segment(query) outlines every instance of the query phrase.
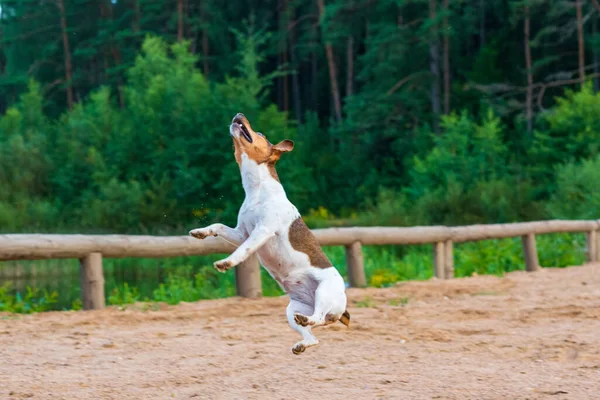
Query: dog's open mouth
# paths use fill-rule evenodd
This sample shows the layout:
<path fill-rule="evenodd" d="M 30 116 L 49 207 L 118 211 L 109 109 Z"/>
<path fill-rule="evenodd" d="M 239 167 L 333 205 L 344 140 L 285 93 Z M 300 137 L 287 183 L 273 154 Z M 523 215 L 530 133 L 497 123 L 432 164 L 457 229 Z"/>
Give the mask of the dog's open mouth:
<path fill-rule="evenodd" d="M 237 124 L 242 136 L 250 143 L 252 143 L 253 142 L 253 138 L 246 125 L 246 123 L 250 124 L 249 123 L 243 114 L 239 113 L 233 118 L 232 124 Z"/>
<path fill-rule="evenodd" d="M 240 123 L 239 125 L 242 136 L 250 143 L 254 142 L 253 141 L 252 137 L 245 125 Z"/>

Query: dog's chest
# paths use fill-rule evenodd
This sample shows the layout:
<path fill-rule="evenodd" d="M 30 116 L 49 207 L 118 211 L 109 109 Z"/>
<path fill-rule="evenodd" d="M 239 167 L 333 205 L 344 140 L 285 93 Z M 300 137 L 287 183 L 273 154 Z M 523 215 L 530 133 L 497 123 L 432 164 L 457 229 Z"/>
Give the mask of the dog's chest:
<path fill-rule="evenodd" d="M 240 210 L 239 217 L 239 221 L 249 233 L 253 231 L 258 224 L 263 225 L 277 231 L 289 226 L 292 221 L 299 216 L 298 210 L 283 196 L 278 195 L 267 196 L 248 197 L 244 202 Z"/>
<path fill-rule="evenodd" d="M 273 196 L 267 196 L 260 198 L 248 197 L 240 210 L 240 224 L 250 235 L 259 225 L 275 232 L 275 236 L 262 246 L 257 253 L 263 266 L 267 269 L 273 278 L 288 292 L 290 288 L 284 287 L 292 275 L 299 270 L 309 266 L 307 256 L 294 250 L 289 239 L 289 230 L 293 221 L 300 217 L 298 210 L 285 197 Z"/>
<path fill-rule="evenodd" d="M 240 222 L 249 233 L 253 231 L 259 224 L 279 233 L 283 229 L 288 229 L 292 221 L 300 216 L 296 207 L 288 200 L 281 184 L 273 179 L 261 183 L 261 185 L 251 190 L 247 190 L 247 194 L 238 216 Z"/>
<path fill-rule="evenodd" d="M 257 166 L 250 160 L 242 160 L 242 176 L 246 197 L 239 212 L 238 221 L 242 229 L 251 234 L 259 225 L 277 234 L 257 251 L 261 263 L 286 292 L 297 292 L 297 287 L 301 287 L 310 292 L 314 288 L 304 288 L 306 271 L 310 266 L 309 258 L 306 254 L 296 251 L 290 242 L 289 231 L 292 223 L 300 217 L 298 210 L 288 199 L 280 183 L 271 177 L 264 165 Z M 255 176 L 260 176 L 261 180 L 255 180 Z"/>

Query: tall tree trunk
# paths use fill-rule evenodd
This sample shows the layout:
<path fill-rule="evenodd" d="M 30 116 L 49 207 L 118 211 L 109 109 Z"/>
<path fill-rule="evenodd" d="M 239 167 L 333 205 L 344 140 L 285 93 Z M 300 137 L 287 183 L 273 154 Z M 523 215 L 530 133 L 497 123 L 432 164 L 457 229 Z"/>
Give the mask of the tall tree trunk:
<path fill-rule="evenodd" d="M 191 37 L 190 52 L 193 54 L 197 54 L 198 48 L 198 27 L 195 23 L 191 22 L 190 21 L 187 25 L 186 23 L 187 29 L 187 37 Z M 188 19 L 193 18 L 190 16 L 193 16 L 193 12 L 186 12 Z M 192 5 L 192 9 L 193 11 L 193 7 Z"/>
<path fill-rule="evenodd" d="M 397 26 L 399 29 L 402 25 L 403 26 L 404 19 L 403 18 L 403 11 L 402 6 L 398 6 L 397 22 Z"/>
<path fill-rule="evenodd" d="M 527 133 L 531 133 L 533 128 L 532 101 L 533 81 L 532 68 L 532 64 L 530 46 L 530 22 L 529 7 L 527 4 L 525 7 L 524 36 L 524 46 L 526 66 L 527 78 L 526 105 Z"/>
<path fill-rule="evenodd" d="M 282 0 L 278 0 L 277 4 L 277 8 L 278 26 L 277 26 L 279 38 L 277 45 L 276 70 L 281 70 L 282 60 L 282 45 L 281 41 L 282 31 Z M 283 101 L 282 96 L 283 77 L 279 76 L 276 80 L 277 87 L 276 90 L 277 98 L 276 103 L 278 108 L 281 109 Z"/>
<path fill-rule="evenodd" d="M 332 96 L 336 120 L 337 122 L 341 122 L 342 118 L 341 104 L 339 91 L 337 79 L 337 74 L 334 55 L 333 49 L 331 43 L 325 38 L 325 34 L 322 29 L 321 32 L 325 46 L 326 54 L 328 65 L 331 89 Z M 321 21 L 324 16 L 325 12 L 324 0 L 317 0 L 319 11 L 319 17 Z"/>
<path fill-rule="evenodd" d="M 285 37 L 281 42 L 282 46 L 282 60 L 283 64 L 287 69 L 288 60 L 287 37 L 288 33 L 287 29 L 287 25 L 284 19 L 282 27 Z M 283 82 L 283 110 L 287 112 L 289 109 L 289 80 L 287 75 L 282 76 Z M 288 8 L 287 0 L 283 0 L 283 7 L 282 11 L 283 17 L 287 19 L 287 6 Z"/>
<path fill-rule="evenodd" d="M 210 69 L 209 66 L 209 42 L 207 33 L 206 29 L 203 29 L 202 34 L 202 41 L 203 63 L 203 71 L 205 76 L 208 77 Z"/>
<path fill-rule="evenodd" d="M 189 0 L 184 0 L 183 9 L 183 14 L 185 18 L 183 22 L 183 33 L 184 37 L 186 37 L 190 38 L 191 36 L 190 32 L 189 15 L 190 15 L 189 8 Z"/>
<path fill-rule="evenodd" d="M 318 63 L 317 54 L 315 48 L 311 53 L 311 100 L 312 110 L 317 110 L 319 105 L 318 86 Z"/>
<path fill-rule="evenodd" d="M 183 0 L 177 0 L 177 16 L 178 18 L 177 41 L 180 42 L 183 40 L 184 34 L 183 11 Z"/>
<path fill-rule="evenodd" d="M 311 50 L 311 60 L 310 79 L 311 89 L 309 92 L 310 96 L 310 100 L 311 110 L 314 111 L 319 109 L 319 102 L 320 98 L 319 93 L 318 70 L 319 72 L 318 60 L 318 56 L 317 51 L 320 47 L 319 37 L 317 24 L 311 24 L 312 43 Z"/>
<path fill-rule="evenodd" d="M 445 13 L 443 23 L 444 34 L 443 55 L 443 61 L 444 69 L 443 73 L 444 77 L 444 113 L 449 115 L 450 109 L 450 72 L 449 49 L 449 24 L 448 20 L 449 8 L 449 0 L 443 0 L 443 5 Z"/>
<path fill-rule="evenodd" d="M 206 11 L 204 7 L 204 2 L 200 7 L 200 17 L 203 25 L 202 34 L 202 50 L 203 72 L 204 76 L 208 78 L 209 72 L 209 40 L 207 31 L 206 26 L 207 20 Z"/>
<path fill-rule="evenodd" d="M 283 78 L 284 79 L 283 84 L 283 110 L 287 112 L 288 110 L 289 112 L 289 82 L 288 75 L 284 75 Z M 288 58 L 287 47 L 286 50 L 283 55 L 283 64 L 287 66 L 288 64 Z"/>
<path fill-rule="evenodd" d="M 72 75 L 72 65 L 67 28 L 66 14 L 64 4 L 64 0 L 58 0 L 57 4 L 59 11 L 64 55 L 65 73 L 65 79 L 67 87 L 67 103 L 70 110 L 73 108 L 73 98 Z"/>
<path fill-rule="evenodd" d="M 581 0 L 576 0 L 577 29 L 578 33 L 578 50 L 579 72 L 579 77 L 582 87 L 585 80 L 585 56 L 584 39 L 583 26 L 582 7 Z"/>
<path fill-rule="evenodd" d="M 283 101 L 282 100 L 282 77 L 279 77 L 275 80 L 277 85 L 276 90 L 276 104 L 278 109 L 281 109 Z M 281 67 L 282 62 L 281 61 L 282 57 L 281 53 L 277 52 L 276 63 L 276 67 L 278 71 Z"/>
<path fill-rule="evenodd" d="M 437 23 L 432 25 L 430 44 L 429 46 L 430 54 L 430 71 L 432 75 L 431 96 L 431 101 L 433 116 L 433 124 L 435 133 L 439 133 L 439 124 L 438 119 L 441 112 L 440 95 L 440 84 L 439 45 Z M 436 0 L 430 0 L 429 16 L 432 21 L 437 19 Z"/>
<path fill-rule="evenodd" d="M 111 32 L 110 39 L 109 48 L 113 58 L 114 66 L 118 68 L 121 64 L 121 54 L 119 50 Z M 113 14 L 112 5 L 110 0 L 103 0 L 100 7 L 101 18 L 102 17 L 108 20 L 113 21 Z M 123 86 L 123 80 L 120 74 L 117 78 L 117 86 L 119 94 L 119 102 L 122 109 L 125 107 L 124 99 Z M 105 54 L 105 68 L 109 69 L 108 68 L 108 63 L 106 59 L 106 51 Z"/>
<path fill-rule="evenodd" d="M 125 102 L 123 88 L 123 80 L 121 76 L 120 75 L 117 79 L 118 88 L 119 96 L 119 103 L 121 108 L 124 109 L 125 107 Z M 121 65 L 121 54 L 117 46 L 113 44 L 111 44 L 111 51 L 112 53 L 115 66 L 117 66 Z"/>
<path fill-rule="evenodd" d="M 598 66 L 599 61 L 597 45 L 592 47 L 593 55 L 593 69 L 595 78 L 594 79 L 594 92 L 597 93 L 600 91 L 600 81 L 598 77 L 599 71 L 599 64 Z M 597 28 L 598 18 L 596 15 L 593 19 L 593 23 L 592 27 L 593 31 L 593 35 L 598 41 L 597 36 L 598 30 Z"/>
<path fill-rule="evenodd" d="M 141 13 L 139 1 L 141 0 L 134 0 L 134 12 L 135 16 L 133 29 L 134 33 L 138 33 L 140 31 L 141 27 L 140 28 Z"/>
<path fill-rule="evenodd" d="M 299 125 L 303 124 L 302 123 L 302 111 L 300 93 L 299 74 L 300 72 L 295 49 L 296 45 L 296 25 L 293 21 L 294 17 L 293 15 L 288 23 L 288 27 L 290 44 L 289 49 L 291 62 L 294 69 L 294 72 L 292 76 L 292 93 L 294 105 L 294 111 Z M 294 27 L 290 29 L 291 23 L 294 23 Z"/>
<path fill-rule="evenodd" d="M 479 32 L 480 40 L 480 48 L 481 48 L 485 47 L 486 41 L 486 33 L 485 16 L 486 18 L 485 9 L 485 0 L 480 0 L 480 7 L 479 5 L 480 13 L 480 34 Z"/>
<path fill-rule="evenodd" d="M 3 21 L 3 11 L 1 7 L 0 8 L 0 43 L 4 43 L 3 26 L 4 26 Z M 0 114 L 4 114 L 6 111 L 6 106 L 5 102 L 1 101 L 2 100 L 0 97 Z M 5 65 L 1 63 L 0 64 L 0 76 L 4 74 Z M 0 45 L 0 53 L 4 53 L 4 45 Z M 7 95 L 5 98 L 8 97 Z"/>
<path fill-rule="evenodd" d="M 346 66 L 346 96 L 348 97 L 353 95 L 354 69 L 354 38 L 352 32 L 350 32 L 347 38 L 347 43 Z M 354 0 L 350 0 L 349 4 L 352 9 L 354 6 Z"/>
<path fill-rule="evenodd" d="M 332 45 L 327 43 L 325 46 L 326 54 L 328 62 L 329 74 L 331 83 L 331 87 L 332 97 L 334 105 L 334 109 L 337 122 L 341 122 L 342 119 L 341 104 L 338 85 L 337 82 L 337 75 L 334 57 Z"/>
<path fill-rule="evenodd" d="M 347 39 L 347 71 L 346 92 L 346 96 L 353 96 L 354 67 L 354 39 L 352 34 L 350 34 Z"/>

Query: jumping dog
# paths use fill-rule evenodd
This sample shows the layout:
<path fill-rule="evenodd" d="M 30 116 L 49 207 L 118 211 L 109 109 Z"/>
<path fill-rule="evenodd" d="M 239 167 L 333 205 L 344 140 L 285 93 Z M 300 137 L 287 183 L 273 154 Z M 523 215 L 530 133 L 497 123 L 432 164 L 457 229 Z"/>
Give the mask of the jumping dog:
<path fill-rule="evenodd" d="M 229 131 L 233 141 L 235 159 L 240 168 L 242 184 L 245 192 L 245 199 L 239 211 L 237 225 L 234 229 L 218 223 L 202 228 L 192 230 L 188 233 L 199 240 L 211 236 L 219 236 L 236 246 L 236 250 L 225 259 L 215 262 L 214 267 L 221 273 L 242 263 L 255 252 L 261 263 L 291 299 L 286 312 L 289 325 L 304 338 L 293 346 L 292 353 L 298 354 L 319 343 L 311 328 L 339 321 L 349 327 L 350 316 L 346 309 L 347 300 L 343 278 L 325 255 L 313 234 L 306 225 L 297 209 L 288 199 L 276 172 L 275 165 L 282 155 L 293 150 L 295 144 L 289 139 L 272 145 L 263 134 L 253 130 L 247 118 L 241 112 L 233 118 Z"/>

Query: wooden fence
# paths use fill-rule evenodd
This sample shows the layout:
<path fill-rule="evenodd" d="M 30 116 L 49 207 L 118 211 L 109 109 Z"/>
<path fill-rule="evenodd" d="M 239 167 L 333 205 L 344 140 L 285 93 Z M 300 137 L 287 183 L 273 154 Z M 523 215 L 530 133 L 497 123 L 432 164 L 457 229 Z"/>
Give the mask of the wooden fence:
<path fill-rule="evenodd" d="M 434 226 L 422 227 L 362 227 L 318 229 L 313 231 L 321 246 L 345 246 L 350 286 L 356 287 L 367 286 L 361 245 L 388 245 L 433 244 L 435 277 L 442 279 L 450 279 L 454 277 L 453 247 L 454 243 L 514 237 L 522 237 L 525 264 L 527 272 L 540 269 L 536 246 L 536 235 L 567 232 L 586 232 L 586 260 L 590 262 L 600 261 L 600 220 L 574 221 L 554 220 L 522 223 L 465 226 L 457 227 Z M 153 258 L 231 253 L 235 247 L 219 238 L 211 237 L 201 240 L 185 236 L 80 235 L 25 234 L 0 235 L 0 261 L 75 258 L 80 259 L 80 278 L 84 309 L 99 309 L 105 306 L 102 258 L 123 258 L 128 257 Z M 258 260 L 253 256 L 235 269 L 237 292 L 242 297 L 258 297 L 262 293 Z"/>

